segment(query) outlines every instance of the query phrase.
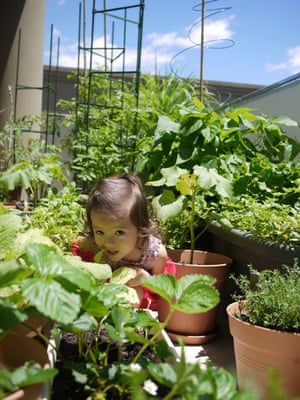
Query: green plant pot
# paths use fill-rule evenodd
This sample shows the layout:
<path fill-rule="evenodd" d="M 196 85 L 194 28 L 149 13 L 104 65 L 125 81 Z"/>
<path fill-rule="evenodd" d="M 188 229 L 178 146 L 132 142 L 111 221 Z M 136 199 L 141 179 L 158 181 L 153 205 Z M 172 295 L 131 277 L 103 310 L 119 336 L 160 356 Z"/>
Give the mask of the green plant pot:
<path fill-rule="evenodd" d="M 283 245 L 268 241 L 259 241 L 254 239 L 249 233 L 235 229 L 229 231 L 228 229 L 223 228 L 220 224 L 214 221 L 209 225 L 208 230 L 213 236 L 213 241 L 214 251 L 217 251 L 230 257 L 234 260 L 234 265 L 247 266 L 250 262 L 257 270 L 269 268 L 279 267 L 283 264 L 292 264 L 295 257 L 300 257 L 300 246 L 293 249 Z"/>

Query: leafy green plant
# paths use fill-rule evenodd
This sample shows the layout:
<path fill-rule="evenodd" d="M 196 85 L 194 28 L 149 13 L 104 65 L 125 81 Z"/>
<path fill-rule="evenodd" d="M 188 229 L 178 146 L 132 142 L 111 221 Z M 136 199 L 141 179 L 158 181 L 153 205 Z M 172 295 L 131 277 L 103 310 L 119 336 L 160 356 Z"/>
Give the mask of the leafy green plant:
<path fill-rule="evenodd" d="M 56 374 L 57 370 L 53 368 L 43 369 L 40 364 L 28 361 L 21 367 L 15 369 L 11 371 L 5 368 L 1 368 L 0 373 L 0 399 L 5 398 L 9 394 L 15 392 L 20 389 L 36 384 L 41 383 L 48 382 L 52 380 Z"/>
<path fill-rule="evenodd" d="M 28 196 L 33 199 L 34 205 L 36 205 L 39 199 L 44 196 L 48 187 L 54 185 L 55 181 L 65 185 L 67 182 L 64 165 L 60 156 L 58 148 L 54 146 L 48 146 L 47 152 L 45 149 L 45 144 L 38 139 L 28 138 L 26 144 L 26 152 L 27 158 L 22 158 L 17 162 L 15 162 L 0 174 L 0 185 L 8 192 L 16 189 L 21 188 L 28 192 Z"/>
<path fill-rule="evenodd" d="M 195 99 L 192 107 L 183 109 L 174 117 L 160 115 L 148 154 L 144 154 L 146 160 L 139 171 L 142 176 L 150 177 L 149 181 L 152 189 L 148 194 L 163 221 L 166 232 L 174 240 L 173 232 L 178 231 L 178 212 L 183 213 L 180 222 L 182 229 L 182 243 L 193 242 L 193 234 L 190 229 L 193 220 L 195 232 L 200 232 L 214 215 L 218 215 L 219 209 L 226 209 L 226 197 L 237 203 L 240 197 L 247 195 L 257 199 L 261 203 L 271 198 L 280 205 L 284 204 L 294 207 L 299 197 L 299 188 L 300 170 L 298 160 L 300 145 L 297 141 L 286 136 L 281 127 L 285 125 L 295 125 L 295 122 L 283 117 L 268 118 L 264 115 L 254 115 L 250 109 L 240 108 L 234 109 L 214 110 Z M 189 184 L 179 184 L 174 178 L 182 170 L 191 180 Z M 201 169 L 201 189 L 193 190 L 193 181 Z M 186 221 L 187 230 L 184 224 L 183 217 Z"/>
<path fill-rule="evenodd" d="M 237 229 L 245 232 L 253 238 L 257 240 L 263 240 L 287 246 L 292 249 L 300 245 L 300 231 L 299 204 L 293 206 L 286 204 L 282 204 L 272 198 L 261 202 L 249 196 L 243 196 L 237 200 L 231 199 L 224 203 L 217 213 L 214 214 L 214 219 L 227 229 Z"/>
<path fill-rule="evenodd" d="M 144 154 L 147 160 L 143 165 L 143 169 L 138 172 L 153 179 L 159 175 L 158 164 L 162 169 L 175 165 L 191 171 L 194 165 L 213 167 L 224 176 L 231 174 L 235 176 L 259 153 L 265 156 L 270 162 L 275 163 L 282 161 L 294 160 L 299 153 L 300 146 L 298 142 L 286 136 L 280 128 L 280 124 L 295 125 L 297 124 L 287 118 L 269 118 L 263 115 L 256 116 L 247 108 L 225 109 L 218 112 L 206 106 L 197 99 L 193 99 L 193 106 L 186 109 L 182 109 L 178 117 L 172 118 L 163 115 L 159 118 L 148 154 Z"/>
<path fill-rule="evenodd" d="M 234 296 L 235 300 L 239 301 L 239 317 L 253 324 L 273 329 L 290 332 L 300 332 L 300 311 L 299 307 L 300 301 L 300 271 L 299 260 L 295 259 L 293 266 L 284 266 L 283 270 L 278 269 L 258 271 L 250 267 L 250 276 L 242 275 L 238 277 L 233 277 L 240 291 L 240 294 Z"/>
<path fill-rule="evenodd" d="M 54 190 L 48 190 L 46 197 L 40 200 L 39 204 L 34 209 L 28 223 L 33 227 L 41 229 L 47 237 L 51 238 L 64 252 L 70 252 L 70 243 L 73 243 L 78 236 L 84 231 L 84 226 L 85 210 L 82 204 L 82 196 L 79 191 L 74 182 L 68 184 L 61 190 L 57 192 Z"/>
<path fill-rule="evenodd" d="M 178 363 L 172 365 L 165 359 L 171 355 L 158 336 L 167 322 L 161 323 L 145 310 L 138 309 L 131 307 L 131 297 L 126 286 L 122 283 L 123 275 L 119 272 L 115 278 L 111 276 L 111 269 L 104 264 L 86 263 L 76 257 L 64 255 L 60 249 L 48 238 L 42 235 L 39 230 L 32 228 L 25 230 L 24 225 L 15 223 L 9 226 L 14 226 L 14 234 L 8 233 L 14 244 L 3 253 L 0 263 L 0 311 L 2 316 L 0 325 L 2 335 L 18 323 L 26 324 L 28 315 L 36 314 L 44 316 L 55 322 L 59 333 L 73 333 L 78 337 L 79 351 L 81 358 L 79 363 L 66 364 L 78 381 L 84 382 L 90 393 L 90 399 L 107 398 L 116 390 L 123 398 L 149 399 L 160 389 L 164 395 L 160 398 L 169 399 L 173 396 L 188 399 L 194 399 L 198 396 L 208 394 L 214 399 L 237 399 L 243 394 L 238 392 L 234 379 L 229 372 L 209 365 L 204 371 L 198 364 L 189 364 L 182 355 Z M 218 300 L 218 293 L 214 287 L 212 278 L 198 275 L 185 277 L 178 281 L 171 275 L 158 275 L 144 280 L 143 284 L 166 299 L 170 303 L 172 312 L 176 310 L 184 310 L 191 313 L 207 310 L 214 306 Z M 109 353 L 111 346 L 117 346 L 119 356 L 126 343 L 139 343 L 140 349 L 132 361 L 123 361 L 119 358 L 114 362 L 110 362 Z M 107 332 L 108 340 L 106 348 L 98 341 L 97 334 L 102 328 Z M 150 347 L 159 358 L 159 362 L 150 361 L 145 353 Z M 0 233 L 5 231 L 1 219 L 5 214 L 0 216 Z M 43 334 L 37 331 L 42 340 L 48 341 Z M 84 338 L 87 332 L 91 340 L 86 342 Z M 11 218 L 21 218 L 13 214 L 8 213 Z"/>
<path fill-rule="evenodd" d="M 149 185 L 161 188 L 161 194 L 154 198 L 152 203 L 159 218 L 163 221 L 165 221 L 180 214 L 186 218 L 186 224 L 189 228 L 189 239 L 191 250 L 191 263 L 193 260 L 193 254 L 197 238 L 195 234 L 196 218 L 199 220 L 197 226 L 206 221 L 207 221 L 214 207 L 213 203 L 220 199 L 231 196 L 231 182 L 222 176 L 213 168 L 208 168 L 196 165 L 193 168 L 192 174 L 189 170 L 180 168 L 177 166 L 161 169 L 162 178 L 160 180 L 148 182 Z M 214 200 L 208 204 L 209 198 Z M 198 236 L 203 232 L 201 231 Z"/>
<path fill-rule="evenodd" d="M 198 363 L 192 364 L 186 362 L 183 352 L 178 362 L 163 361 L 171 355 L 161 338 L 161 332 L 167 322 L 161 323 L 145 310 L 136 309 L 115 303 L 105 317 L 96 316 L 97 323 L 89 337 L 89 341 L 85 342 L 83 334 L 84 329 L 91 328 L 87 325 L 75 323 L 67 327 L 77 333 L 81 360 L 76 366 L 73 362 L 72 366 L 75 376 L 91 391 L 88 399 L 109 398 L 116 396 L 121 399 L 146 399 L 156 396 L 165 400 L 174 398 L 195 399 L 202 395 L 210 395 L 212 399 L 228 399 L 239 398 L 243 394 L 238 392 L 232 375 L 225 370 L 214 367 L 210 364 L 203 370 Z M 171 305 L 170 318 L 175 310 L 184 310 L 190 313 L 205 311 L 211 308 L 218 302 L 219 296 L 213 285 L 213 278 L 196 275 L 187 276 L 177 281 L 172 275 L 158 275 L 142 280 L 144 285 L 166 299 Z M 132 359 L 124 362 L 120 357 L 122 353 L 122 349 L 129 341 L 140 344 L 140 349 Z M 109 338 L 106 346 L 97 340 L 98 332 L 103 329 L 108 333 Z M 119 359 L 110 362 L 109 351 L 112 345 L 116 346 Z M 152 361 L 147 358 L 147 349 L 151 349 L 161 361 Z M 242 393 L 250 399 L 254 398 L 250 394 Z M 106 305 L 109 299 L 106 294 Z"/>
<path fill-rule="evenodd" d="M 166 77 L 143 75 L 140 82 L 138 99 L 132 82 L 124 84 L 122 80 L 114 79 L 102 74 L 94 74 L 90 80 L 84 76 L 80 77 L 78 88 L 79 98 L 83 100 L 78 102 L 61 100 L 58 105 L 67 115 L 63 122 L 64 127 L 71 128 L 64 142 L 65 147 L 73 158 L 71 167 L 78 183 L 86 192 L 100 176 L 107 176 L 114 175 L 121 170 L 126 171 L 132 169 L 141 171 L 148 156 L 151 151 L 152 139 L 159 116 L 164 115 L 177 118 L 182 107 L 193 107 L 193 99 L 196 95 L 196 88 L 192 81 L 182 79 L 172 75 Z M 91 96 L 89 107 L 87 107 L 87 99 L 89 84 Z M 206 97 L 211 101 L 212 97 L 207 94 Z"/>

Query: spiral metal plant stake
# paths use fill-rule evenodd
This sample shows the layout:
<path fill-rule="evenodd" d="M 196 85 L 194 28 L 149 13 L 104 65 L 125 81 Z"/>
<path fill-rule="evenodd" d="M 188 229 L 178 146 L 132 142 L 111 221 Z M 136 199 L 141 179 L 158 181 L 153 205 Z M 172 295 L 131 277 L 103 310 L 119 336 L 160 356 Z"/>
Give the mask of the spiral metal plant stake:
<path fill-rule="evenodd" d="M 201 17 L 195 21 L 189 30 L 188 37 L 192 44 L 189 47 L 185 48 L 174 55 L 170 62 L 170 68 L 173 73 L 175 73 L 172 65 L 175 59 L 180 55 L 185 52 L 197 47 L 200 47 L 200 100 L 203 101 L 203 92 L 204 58 L 204 48 L 211 49 L 224 49 L 229 48 L 233 46 L 235 42 L 231 39 L 226 38 L 222 38 L 209 40 L 205 41 L 205 20 L 210 17 L 231 9 L 233 7 L 228 7 L 206 8 L 207 4 L 217 2 L 221 0 L 202 0 L 202 2 L 197 4 L 193 6 L 192 10 L 197 12 L 201 12 Z M 192 36 L 193 31 L 201 24 L 201 32 L 200 41 L 196 41 Z M 217 43 L 219 45 L 213 45 Z"/>

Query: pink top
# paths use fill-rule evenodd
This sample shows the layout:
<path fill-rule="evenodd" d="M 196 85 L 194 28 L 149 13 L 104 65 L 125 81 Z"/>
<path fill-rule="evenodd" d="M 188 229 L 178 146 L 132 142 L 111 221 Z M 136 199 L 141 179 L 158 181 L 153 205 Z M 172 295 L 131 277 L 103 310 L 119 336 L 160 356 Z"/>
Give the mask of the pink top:
<path fill-rule="evenodd" d="M 111 266 L 112 270 L 125 266 L 128 267 L 139 267 L 144 269 L 151 273 L 154 263 L 159 251 L 160 247 L 162 243 L 160 239 L 150 234 L 147 245 L 142 251 L 142 255 L 140 261 L 136 262 L 130 260 L 124 259 L 126 258 L 120 260 L 116 262 L 110 260 L 108 256 L 104 253 L 102 257 L 103 261 Z"/>

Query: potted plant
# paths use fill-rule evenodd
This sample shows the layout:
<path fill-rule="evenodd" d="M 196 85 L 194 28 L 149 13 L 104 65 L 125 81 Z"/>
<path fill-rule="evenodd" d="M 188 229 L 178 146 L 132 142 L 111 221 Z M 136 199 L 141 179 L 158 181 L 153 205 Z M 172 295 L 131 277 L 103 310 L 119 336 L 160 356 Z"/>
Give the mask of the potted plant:
<path fill-rule="evenodd" d="M 225 370 L 216 368 L 209 364 L 203 369 L 199 363 L 187 363 L 183 351 L 179 359 L 170 357 L 170 351 L 161 339 L 161 333 L 167 322 L 161 324 L 149 311 L 130 307 L 120 297 L 120 287 L 115 292 L 114 283 L 110 282 L 98 288 L 98 300 L 103 299 L 105 308 L 91 308 L 66 328 L 65 332 L 69 332 L 63 347 L 67 346 L 68 354 L 72 356 L 72 363 L 68 358 L 62 361 L 65 371 L 70 368 L 74 374 L 68 376 L 72 389 L 71 393 L 65 383 L 63 369 L 62 375 L 54 385 L 53 399 L 57 400 L 69 397 L 116 399 L 149 399 L 154 396 L 164 399 L 185 399 L 208 395 L 214 399 L 234 399 L 247 394 L 238 392 L 230 374 Z M 189 275 L 176 281 L 174 276 L 161 274 L 143 280 L 143 285 L 166 299 L 171 307 L 170 318 L 174 311 L 179 309 L 192 313 L 212 307 L 218 299 L 218 294 L 209 277 L 197 275 Z M 76 341 L 72 341 L 72 347 L 79 348 L 76 353 L 70 353 L 70 344 L 69 339 L 71 333 L 76 335 Z M 103 331 L 108 336 L 103 341 Z M 63 352 L 64 347 L 58 351 Z M 250 400 L 252 395 L 248 393 Z"/>
<path fill-rule="evenodd" d="M 214 244 L 216 248 L 224 250 L 226 254 L 230 254 L 235 260 L 235 265 L 241 269 L 251 262 L 256 268 L 270 268 L 279 266 L 285 263 L 291 263 L 295 257 L 299 257 L 300 253 L 300 229 L 299 208 L 297 204 L 287 204 L 279 202 L 272 196 L 264 201 L 260 201 L 254 197 L 248 195 L 230 201 L 224 208 L 220 210 L 208 227 L 209 231 L 214 234 Z M 242 249 L 238 252 L 238 248 Z"/>
<path fill-rule="evenodd" d="M 187 386 L 196 393 L 214 393 L 214 399 L 220 399 L 224 390 L 228 393 L 228 400 L 238 395 L 234 378 L 226 371 L 220 370 L 212 366 L 203 371 L 198 364 L 193 365 L 186 363 L 183 354 L 179 362 L 174 359 L 174 365 L 170 365 L 166 358 L 170 356 L 169 348 L 158 339 L 164 326 L 145 310 L 134 309 L 131 305 L 131 296 L 129 290 L 122 282 L 123 270 L 117 272 L 117 281 L 106 282 L 111 276 L 110 268 L 106 264 L 86 263 L 73 256 L 66 255 L 48 238 L 44 236 L 40 230 L 32 227 L 28 229 L 19 216 L 11 212 L 1 215 L 0 234 L 2 242 L 7 244 L 2 249 L 0 265 L 0 297 L 1 317 L 1 330 L 3 343 L 9 343 L 9 347 L 1 347 L 1 354 L 6 360 L 12 356 L 11 346 L 15 339 L 14 335 L 18 338 L 24 333 L 18 330 L 11 337 L 6 334 L 20 324 L 26 328 L 26 338 L 32 343 L 37 340 L 27 336 L 29 328 L 45 343 L 49 340 L 42 331 L 31 325 L 27 317 L 34 315 L 43 316 L 56 324 L 56 333 L 61 335 L 73 333 L 78 337 L 79 351 L 83 357 L 79 363 L 75 362 L 64 364 L 88 390 L 91 396 L 103 395 L 107 398 L 116 391 L 122 394 L 122 398 L 131 398 L 132 393 L 137 393 L 146 399 L 158 390 L 162 390 L 166 399 L 185 393 Z M 183 281 L 175 281 L 173 276 L 152 277 L 149 288 L 157 287 L 156 291 L 169 301 L 175 297 L 176 301 L 172 306 L 172 310 L 180 308 L 190 312 L 206 310 L 216 303 L 218 295 L 210 280 L 205 277 L 195 276 L 186 277 Z M 128 342 L 140 344 L 139 350 L 131 361 L 113 362 L 108 358 L 108 349 L 115 348 L 118 355 Z M 28 384 L 30 379 L 16 381 L 21 371 L 17 369 L 6 373 L 5 378 L 1 379 L 1 389 L 5 396 L 17 387 L 23 390 L 19 385 Z M 22 377 L 27 369 L 33 382 L 41 382 L 41 370 L 34 367 L 34 378 L 31 364 L 25 363 L 32 355 L 27 356 L 24 348 L 19 340 L 16 353 L 21 356 Z M 108 343 L 99 342 L 97 334 L 104 327 L 108 337 Z M 146 357 L 148 348 L 152 348 L 158 358 L 153 362 Z M 49 370 L 47 377 L 52 379 L 55 371 Z M 105 351 L 100 349 L 102 345 L 107 346 Z M 90 340 L 85 342 L 86 335 Z M 44 351 L 45 347 L 38 343 Z"/>
<path fill-rule="evenodd" d="M 230 331 L 233 337 L 238 381 L 241 388 L 250 388 L 258 393 L 261 398 L 267 398 L 271 374 L 276 377 L 278 392 L 283 391 L 282 398 L 288 398 L 300 395 L 299 371 L 300 341 L 300 311 L 299 307 L 300 295 L 300 263 L 296 260 L 293 265 L 285 266 L 283 270 L 278 269 L 258 271 L 250 267 L 250 276 L 242 275 L 238 278 L 234 278 L 238 286 L 240 293 L 234 297 L 236 301 L 227 307 Z"/>
<path fill-rule="evenodd" d="M 60 155 L 60 149 L 54 145 L 46 145 L 45 141 L 33 135 L 23 133 L 32 131 L 33 125 L 42 123 L 40 117 L 27 115 L 22 119 L 14 123 L 7 123 L 4 132 L 0 132 L 0 142 L 2 141 L 6 151 L 0 169 L 0 186 L 8 198 L 4 199 L 12 201 L 21 208 L 27 208 L 30 202 L 30 208 L 37 205 L 38 200 L 45 195 L 49 186 L 59 183 L 63 185 L 67 183 L 67 179 L 65 175 L 65 167 Z"/>
<path fill-rule="evenodd" d="M 190 249 L 167 250 L 176 265 L 176 278 L 191 274 L 206 274 L 215 278 L 215 286 L 221 293 L 225 282 L 229 274 L 229 270 L 232 260 L 228 257 L 216 253 L 194 249 L 197 238 L 195 233 L 196 217 L 205 222 L 211 212 L 212 205 L 207 204 L 207 197 L 230 196 L 231 186 L 230 181 L 219 175 L 215 169 L 211 169 L 200 166 L 194 166 L 192 174 L 187 170 L 175 166 L 161 170 L 162 178 L 157 181 L 150 181 L 149 185 L 164 188 L 161 193 L 153 199 L 153 205 L 159 218 L 164 222 L 169 218 L 179 215 L 186 217 L 185 223 L 189 228 L 190 238 Z M 216 335 L 216 329 L 219 307 L 217 306 L 210 311 L 191 316 L 187 314 L 178 312 L 168 322 L 167 331 L 175 338 L 181 336 L 186 343 L 202 343 L 213 339 Z M 169 306 L 164 300 L 160 300 L 159 311 L 160 320 L 166 320 L 169 310 Z"/>
<path fill-rule="evenodd" d="M 49 343 L 49 331 L 50 327 L 49 320 L 37 312 L 37 310 L 29 307 L 19 291 L 19 282 L 28 280 L 32 273 L 32 269 L 28 265 L 27 269 L 23 263 L 18 265 L 17 258 L 22 255 L 22 237 L 19 233 L 22 226 L 22 219 L 14 213 L 7 212 L 0 215 L 0 235 L 3 246 L 0 256 L 0 311 L 1 315 L 0 328 L 0 398 L 28 399 L 37 400 L 43 398 L 49 398 L 49 385 L 56 372 L 51 363 Z"/>
<path fill-rule="evenodd" d="M 78 314 L 80 305 L 79 298 L 72 291 L 77 289 L 70 283 L 77 281 L 77 287 L 93 282 L 93 276 L 105 279 L 109 276 L 110 268 L 101 264 L 101 272 L 96 268 L 91 272 L 84 271 L 85 262 L 80 268 L 69 264 L 64 258 L 60 249 L 38 229 L 34 228 L 27 229 L 20 216 L 7 210 L 0 217 L 0 235 L 3 246 L 0 253 L 0 308 L 1 312 L 0 331 L 0 362 L 3 369 L 1 371 L 0 390 L 3 396 L 18 389 L 20 394 L 24 393 L 26 399 L 39 399 L 44 386 L 34 387 L 30 385 L 53 380 L 56 370 L 49 367 L 51 355 L 53 351 L 50 339 L 50 330 L 54 323 L 61 322 L 67 323 Z"/>

